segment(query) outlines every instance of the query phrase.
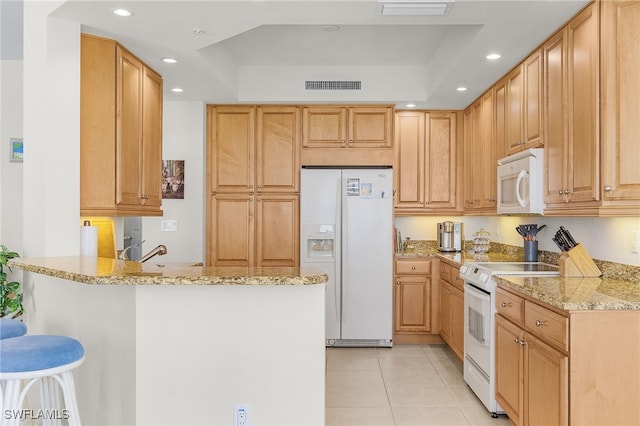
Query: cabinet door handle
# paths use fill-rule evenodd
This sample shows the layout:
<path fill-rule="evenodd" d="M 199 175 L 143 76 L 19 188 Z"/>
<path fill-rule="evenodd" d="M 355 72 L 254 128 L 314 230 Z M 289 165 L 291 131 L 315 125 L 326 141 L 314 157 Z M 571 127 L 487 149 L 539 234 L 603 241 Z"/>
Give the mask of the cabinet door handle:
<path fill-rule="evenodd" d="M 511 306 L 511 302 L 502 302 L 501 305 L 504 308 L 509 307 Z"/>
<path fill-rule="evenodd" d="M 527 343 L 526 342 L 516 337 L 515 340 L 515 342 L 522 346 L 523 346 Z"/>
<path fill-rule="evenodd" d="M 341 140 L 341 144 L 344 146 L 346 143 L 346 141 L 345 140 Z"/>
<path fill-rule="evenodd" d="M 411 269 L 414 270 L 416 269 L 415 265 L 412 265 Z"/>
<path fill-rule="evenodd" d="M 563 189 L 559 190 L 559 195 L 563 195 L 563 190 L 561 190 Z"/>
<path fill-rule="evenodd" d="M 448 289 L 446 290 L 448 295 L 452 295 L 452 292 Z"/>
<path fill-rule="evenodd" d="M 570 193 L 570 190 L 569 189 L 565 189 L 564 192 L 565 196 L 566 195 Z"/>
<path fill-rule="evenodd" d="M 546 321 L 536 320 L 535 324 L 537 328 L 538 327 L 542 327 L 542 326 L 546 325 Z"/>
<path fill-rule="evenodd" d="M 253 185 L 249 185 L 247 186 L 251 189 L 253 189 Z"/>
<path fill-rule="evenodd" d="M 603 188 L 605 192 L 610 192 L 612 189 L 613 188 L 609 185 L 605 185 L 607 186 L 603 186 L 605 187 Z"/>

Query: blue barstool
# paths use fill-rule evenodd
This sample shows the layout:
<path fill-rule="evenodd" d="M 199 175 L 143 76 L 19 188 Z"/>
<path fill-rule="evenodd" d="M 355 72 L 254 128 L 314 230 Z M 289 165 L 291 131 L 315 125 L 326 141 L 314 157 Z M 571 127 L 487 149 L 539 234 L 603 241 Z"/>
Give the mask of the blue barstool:
<path fill-rule="evenodd" d="M 44 424 L 60 424 L 60 420 L 66 419 L 69 425 L 81 425 L 74 384 L 72 370 L 84 362 L 84 349 L 81 343 L 73 338 L 51 335 L 26 335 L 0 340 L 0 400 L 1 406 L 0 426 L 19 426 L 23 411 L 23 404 L 27 393 L 34 383 L 41 381 L 40 394 Z M 61 409 L 58 393 L 58 384 L 63 393 L 64 410 Z"/>
<path fill-rule="evenodd" d="M 27 333 L 27 328 L 25 324 L 21 321 L 14 319 L 10 319 L 0 318 L 0 339 L 23 336 Z"/>

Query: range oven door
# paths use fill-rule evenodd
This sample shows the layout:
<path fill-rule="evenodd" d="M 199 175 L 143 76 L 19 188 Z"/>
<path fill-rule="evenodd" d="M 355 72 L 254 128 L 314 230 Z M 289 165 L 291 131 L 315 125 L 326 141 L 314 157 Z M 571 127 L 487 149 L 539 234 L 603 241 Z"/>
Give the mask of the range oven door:
<path fill-rule="evenodd" d="M 492 298 L 490 294 L 474 286 L 465 281 L 464 290 L 464 348 L 465 358 L 470 358 L 482 371 L 487 377 L 490 375 L 491 365 L 491 347 L 493 338 L 491 335 L 491 324 L 493 320 L 492 309 Z"/>

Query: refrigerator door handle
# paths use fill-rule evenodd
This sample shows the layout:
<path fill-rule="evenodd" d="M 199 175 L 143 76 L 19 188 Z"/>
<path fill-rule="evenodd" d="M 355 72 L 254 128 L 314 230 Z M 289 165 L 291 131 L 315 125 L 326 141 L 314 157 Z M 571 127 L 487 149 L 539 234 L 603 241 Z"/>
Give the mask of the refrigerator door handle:
<path fill-rule="evenodd" d="M 337 189 L 336 194 L 335 224 L 336 228 L 335 232 L 334 249 L 335 253 L 334 260 L 334 281 L 335 285 L 334 298 L 336 321 L 341 323 L 342 311 L 341 299 L 342 293 L 342 285 L 341 268 L 342 262 L 340 261 L 341 257 L 341 247 L 338 241 L 341 241 L 341 230 L 342 226 L 341 221 L 341 194 L 342 180 L 341 178 L 336 181 Z"/>
<path fill-rule="evenodd" d="M 341 187 L 338 193 L 338 202 L 341 207 L 341 215 L 338 219 L 340 224 L 341 250 L 341 272 L 340 278 L 341 286 L 341 323 L 344 324 L 346 316 L 345 314 L 345 310 L 347 306 L 346 299 L 347 299 L 346 295 L 347 291 L 343 289 L 344 285 L 344 281 L 346 278 L 344 273 L 345 269 L 342 265 L 348 265 L 348 251 L 347 228 L 347 208 L 348 204 L 346 201 L 346 178 L 343 176 L 340 181 Z"/>

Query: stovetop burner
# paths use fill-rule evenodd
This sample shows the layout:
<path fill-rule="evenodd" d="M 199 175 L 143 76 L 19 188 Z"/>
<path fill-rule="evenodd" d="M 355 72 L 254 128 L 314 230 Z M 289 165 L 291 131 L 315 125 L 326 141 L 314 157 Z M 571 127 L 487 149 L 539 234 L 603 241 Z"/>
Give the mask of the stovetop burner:
<path fill-rule="evenodd" d="M 493 293 L 496 285 L 491 276 L 496 275 L 540 276 L 559 276 L 559 267 L 541 262 L 471 262 L 463 265 L 460 269 L 460 276 L 464 281 L 472 284 L 482 289 L 486 292 Z"/>
<path fill-rule="evenodd" d="M 536 275 L 541 274 L 554 276 L 559 274 L 559 270 L 557 266 L 540 262 L 479 262 L 469 264 L 477 267 L 492 271 L 495 274 L 501 274 Z"/>

